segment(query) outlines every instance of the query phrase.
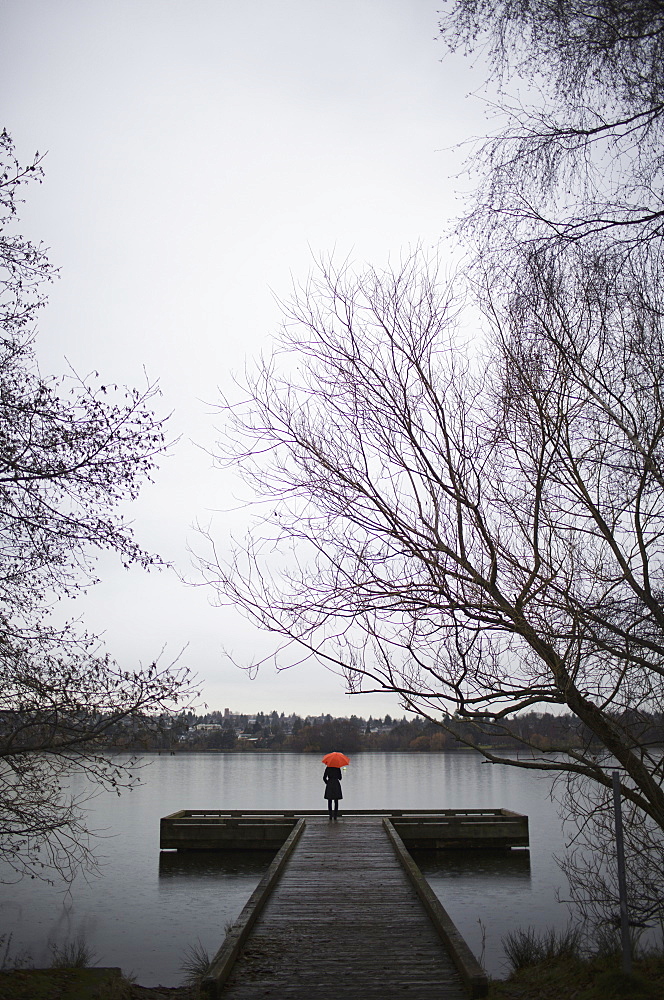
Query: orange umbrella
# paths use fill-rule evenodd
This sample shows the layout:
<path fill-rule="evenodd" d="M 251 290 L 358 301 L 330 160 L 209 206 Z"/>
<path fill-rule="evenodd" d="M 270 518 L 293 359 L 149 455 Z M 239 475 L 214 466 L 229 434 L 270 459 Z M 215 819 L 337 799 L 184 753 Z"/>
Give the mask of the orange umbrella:
<path fill-rule="evenodd" d="M 328 766 L 333 767 L 338 767 L 340 768 L 346 766 L 350 763 L 350 759 L 342 753 L 338 752 L 333 752 L 326 755 L 322 758 L 322 762 Z"/>

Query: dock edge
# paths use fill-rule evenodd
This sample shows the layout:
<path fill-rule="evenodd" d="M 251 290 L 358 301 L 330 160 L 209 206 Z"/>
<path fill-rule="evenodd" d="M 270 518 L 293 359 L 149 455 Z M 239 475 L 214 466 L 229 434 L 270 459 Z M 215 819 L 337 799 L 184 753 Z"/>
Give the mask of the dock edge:
<path fill-rule="evenodd" d="M 200 986 L 201 996 L 209 1000 L 217 1000 L 220 988 L 228 978 L 239 954 L 248 937 L 253 926 L 265 905 L 289 858 L 305 828 L 306 823 L 305 819 L 299 819 L 242 910 L 239 916 L 226 936 L 220 948 L 212 960 L 209 969 Z"/>
<path fill-rule="evenodd" d="M 488 994 L 489 984 L 488 977 L 450 917 L 431 888 L 397 832 L 389 818 L 383 818 L 383 825 L 399 860 L 411 881 L 438 933 L 444 942 L 471 998 L 481 998 Z"/>

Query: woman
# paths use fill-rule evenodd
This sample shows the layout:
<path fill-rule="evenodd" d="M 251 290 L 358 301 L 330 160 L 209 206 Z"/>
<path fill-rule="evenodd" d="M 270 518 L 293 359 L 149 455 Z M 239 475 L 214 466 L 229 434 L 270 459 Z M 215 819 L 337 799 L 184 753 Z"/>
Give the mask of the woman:
<path fill-rule="evenodd" d="M 341 787 L 341 783 L 342 773 L 340 767 L 334 767 L 326 766 L 323 778 L 326 786 L 324 796 L 328 803 L 328 811 L 330 820 L 338 818 L 338 810 L 339 800 L 343 798 Z"/>

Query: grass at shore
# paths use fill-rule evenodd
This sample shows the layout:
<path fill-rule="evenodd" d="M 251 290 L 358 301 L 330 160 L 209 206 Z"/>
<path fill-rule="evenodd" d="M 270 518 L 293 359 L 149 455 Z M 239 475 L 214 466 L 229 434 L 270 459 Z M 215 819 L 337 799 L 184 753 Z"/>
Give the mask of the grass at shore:
<path fill-rule="evenodd" d="M 0 971 L 0 1000 L 129 1000 L 131 993 L 131 986 L 122 976 L 119 969 L 111 968 L 51 968 L 47 969 L 21 969 Z"/>
<path fill-rule="evenodd" d="M 602 956 L 586 959 L 567 957 L 552 958 L 518 970 L 505 981 L 492 981 L 489 994 L 490 1000 L 664 1000 L 664 956 L 645 956 L 635 962 L 633 976 L 628 978 L 621 973 L 619 958 Z"/>
<path fill-rule="evenodd" d="M 521 969 L 505 981 L 492 981 L 488 1000 L 664 1000 L 664 956 L 638 959 L 631 981 L 621 975 L 619 960 L 605 957 L 586 960 L 575 958 L 555 958 Z M 119 969 L 28 969 L 0 972 L 0 1000 L 192 1000 L 197 991 L 181 987 L 167 988 L 163 987 L 149 988 L 136 986 L 123 979 Z"/>

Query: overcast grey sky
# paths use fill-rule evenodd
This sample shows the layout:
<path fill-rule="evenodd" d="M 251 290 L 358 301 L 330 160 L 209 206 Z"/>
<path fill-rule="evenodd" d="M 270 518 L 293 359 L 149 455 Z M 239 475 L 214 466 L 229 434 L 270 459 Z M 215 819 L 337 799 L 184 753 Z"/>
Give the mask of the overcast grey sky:
<path fill-rule="evenodd" d="M 379 263 L 411 243 L 436 244 L 460 209 L 453 177 L 462 160 L 450 147 L 485 128 L 481 102 L 464 99 L 482 80 L 461 57 L 446 57 L 437 35 L 437 4 L 421 0 L 0 0 L 2 120 L 24 161 L 37 150 L 46 152 L 44 185 L 30 189 L 22 217 L 23 234 L 45 242 L 62 274 L 40 319 L 38 354 L 43 371 L 57 373 L 70 364 L 82 375 L 97 369 L 107 381 L 139 385 L 147 375 L 161 384 L 163 413 L 172 411 L 171 433 L 181 439 L 131 512 L 139 542 L 191 574 L 189 548 L 201 548 L 191 525 L 211 522 L 222 550 L 232 531 L 240 535 L 246 515 L 217 513 L 233 506 L 237 484 L 213 467 L 207 451 L 222 432 L 211 405 L 246 361 L 266 349 L 280 322 L 273 294 L 287 296 L 292 280 L 306 278 L 313 254 L 333 252 Z M 204 700 L 213 708 L 375 715 L 399 711 L 394 697 L 345 697 L 342 680 L 320 668 L 303 666 L 278 674 L 265 668 L 253 682 L 222 655 L 225 646 L 241 661 L 270 650 L 273 640 L 249 626 L 233 609 L 212 607 L 208 590 L 183 586 L 176 572 L 125 571 L 111 558 L 100 562 L 103 581 L 72 609 L 125 665 L 179 654 L 201 676 Z"/>

